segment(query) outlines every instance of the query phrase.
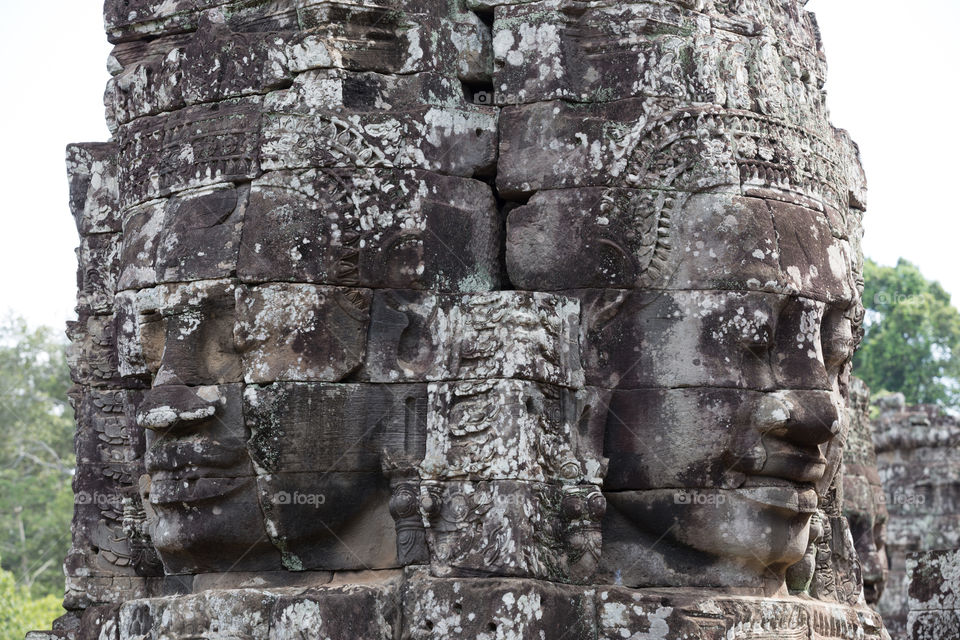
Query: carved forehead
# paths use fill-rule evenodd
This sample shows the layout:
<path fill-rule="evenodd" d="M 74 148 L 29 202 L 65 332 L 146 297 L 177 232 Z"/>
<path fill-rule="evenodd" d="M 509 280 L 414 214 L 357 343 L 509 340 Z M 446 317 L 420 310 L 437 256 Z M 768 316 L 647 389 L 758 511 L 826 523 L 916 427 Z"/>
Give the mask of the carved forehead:
<path fill-rule="evenodd" d="M 539 192 L 528 204 L 511 212 L 508 219 L 507 266 L 512 281 L 519 287 L 557 289 L 605 287 L 680 290 L 707 289 L 753 291 L 798 295 L 843 306 L 854 303 L 858 299 L 856 250 L 849 240 L 835 233 L 829 215 L 799 205 L 724 192 L 693 194 L 644 190 L 624 192 L 603 209 L 603 194 L 593 190 Z"/>

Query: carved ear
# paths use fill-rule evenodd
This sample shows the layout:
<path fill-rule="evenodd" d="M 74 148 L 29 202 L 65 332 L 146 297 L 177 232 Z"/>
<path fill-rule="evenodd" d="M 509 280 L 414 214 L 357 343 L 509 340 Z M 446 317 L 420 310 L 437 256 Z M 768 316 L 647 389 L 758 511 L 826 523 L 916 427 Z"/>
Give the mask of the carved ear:
<path fill-rule="evenodd" d="M 583 311 L 582 326 L 584 331 L 592 333 L 602 331 L 616 316 L 621 308 L 633 293 L 628 290 L 603 290 L 599 296 L 591 298 L 587 306 Z"/>

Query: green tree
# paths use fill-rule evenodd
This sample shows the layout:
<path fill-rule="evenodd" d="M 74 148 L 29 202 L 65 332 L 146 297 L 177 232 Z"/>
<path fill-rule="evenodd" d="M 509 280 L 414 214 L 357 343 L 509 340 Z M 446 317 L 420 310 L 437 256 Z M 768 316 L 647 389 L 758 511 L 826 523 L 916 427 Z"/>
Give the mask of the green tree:
<path fill-rule="evenodd" d="M 28 589 L 17 586 L 14 575 L 0 568 L 0 640 L 22 640 L 27 631 L 50 629 L 54 619 L 63 614 L 59 598 L 52 595 L 36 598 L 31 595 Z"/>
<path fill-rule="evenodd" d="M 960 314 L 951 304 L 950 296 L 938 282 L 927 280 L 915 265 L 901 258 L 895 267 L 880 266 L 868 258 L 864 268 L 865 289 L 864 302 L 866 309 L 864 341 L 854 360 L 854 372 L 873 389 L 903 393 L 908 403 L 927 403 L 960 407 Z"/>
<path fill-rule="evenodd" d="M 0 320 L 0 566 L 13 574 L 18 584 L 36 596 L 51 594 L 59 599 L 63 593 L 62 562 L 69 548 L 72 510 L 73 442 L 73 413 L 66 398 L 70 382 L 64 355 L 65 341 L 56 338 L 49 328 L 31 329 L 20 319 Z"/>

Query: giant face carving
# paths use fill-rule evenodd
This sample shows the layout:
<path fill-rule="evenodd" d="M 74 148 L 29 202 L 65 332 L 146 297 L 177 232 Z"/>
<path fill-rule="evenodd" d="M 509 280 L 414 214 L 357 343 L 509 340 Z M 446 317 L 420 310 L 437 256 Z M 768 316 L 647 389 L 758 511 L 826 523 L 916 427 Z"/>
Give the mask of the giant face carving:
<path fill-rule="evenodd" d="M 396 360 L 367 352 L 372 314 L 390 319 L 389 296 L 374 297 L 374 289 L 397 288 L 401 298 L 421 292 L 484 292 L 495 288 L 499 276 L 496 203 L 488 185 L 467 177 L 489 165 L 495 124 L 491 109 L 437 97 L 449 107 L 425 108 L 420 97 L 437 90 L 422 74 L 392 77 L 406 62 L 385 52 L 383 74 L 349 72 L 316 58 L 316 52 L 381 22 L 386 48 L 407 52 L 401 15 L 358 6 L 356 21 L 339 22 L 321 7 L 288 12 L 254 4 L 225 16 L 219 9 L 201 13 L 196 32 L 161 57 L 133 55 L 107 89 L 118 141 L 118 206 L 123 223 L 116 301 L 120 373 L 150 384 L 137 413 L 137 424 L 148 431 L 144 489 L 153 540 L 168 573 L 396 567 L 397 559 L 389 482 L 382 469 L 384 450 L 400 458 L 421 459 L 425 447 L 427 371 L 402 371 L 398 364 L 418 342 L 417 326 L 407 332 L 403 314 L 395 336 L 402 346 L 379 342 Z M 363 67 L 363 53 L 349 52 L 338 62 L 348 68 Z M 429 118 L 458 120 L 457 132 Z M 334 85 L 341 87 L 318 104 L 315 99 Z M 438 29 L 451 26 L 432 14 Z"/>
<path fill-rule="evenodd" d="M 578 289 L 582 300 L 584 360 L 588 383 L 613 388 L 603 449 L 610 462 L 604 486 L 610 507 L 604 530 L 604 559 L 611 578 L 633 585 L 736 586 L 769 593 L 784 589 L 785 569 L 802 559 L 810 543 L 810 518 L 828 494 L 839 464 L 841 436 L 846 429 L 845 392 L 860 310 L 848 221 L 828 200 L 814 201 L 804 193 L 829 193 L 803 181 L 810 158 L 792 155 L 798 133 L 754 114 L 693 109 L 663 116 L 643 130 L 650 138 L 636 146 L 654 150 L 626 165 L 634 189 L 610 189 L 588 198 L 558 190 L 534 196 L 528 205 L 512 212 L 508 234 L 508 262 L 514 282 L 545 280 L 557 288 Z M 551 263 L 535 245 L 545 237 L 562 243 L 576 258 Z M 756 146 L 767 146 L 765 170 L 774 180 L 751 175 Z M 573 239 L 561 235 L 570 227 L 582 232 Z M 700 159 L 701 166 L 684 164 L 688 154 Z"/>

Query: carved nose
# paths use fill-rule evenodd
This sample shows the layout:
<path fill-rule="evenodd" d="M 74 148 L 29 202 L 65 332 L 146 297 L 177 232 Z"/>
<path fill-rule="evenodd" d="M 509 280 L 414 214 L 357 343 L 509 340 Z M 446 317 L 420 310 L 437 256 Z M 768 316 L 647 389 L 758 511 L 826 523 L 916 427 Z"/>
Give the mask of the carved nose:
<path fill-rule="evenodd" d="M 830 393 L 823 391 L 781 391 L 768 394 L 759 402 L 755 416 L 756 423 L 763 432 L 802 446 L 816 446 L 829 441 L 839 433 L 840 427 L 839 413 Z"/>
<path fill-rule="evenodd" d="M 143 401 L 137 410 L 136 421 L 141 428 L 162 431 L 184 426 L 212 417 L 222 402 L 222 396 L 216 386 L 207 386 L 194 388 L 181 385 L 163 385 L 152 389 L 146 393 Z"/>
<path fill-rule="evenodd" d="M 882 584 L 886 580 L 887 568 L 887 563 L 885 553 L 876 549 L 866 554 L 861 560 L 863 575 L 863 581 L 866 583 Z"/>

